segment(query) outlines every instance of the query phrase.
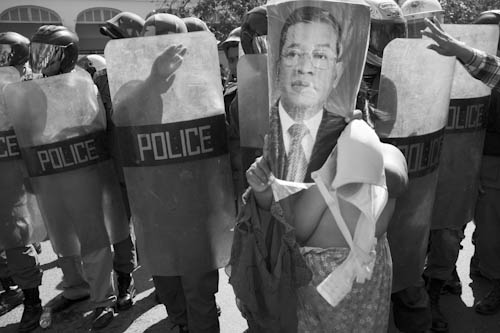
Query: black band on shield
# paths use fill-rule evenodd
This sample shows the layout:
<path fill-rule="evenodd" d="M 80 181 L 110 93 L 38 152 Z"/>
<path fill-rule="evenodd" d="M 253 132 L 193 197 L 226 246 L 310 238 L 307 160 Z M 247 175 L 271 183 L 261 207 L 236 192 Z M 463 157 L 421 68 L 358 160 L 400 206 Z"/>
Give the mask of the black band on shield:
<path fill-rule="evenodd" d="M 0 162 L 12 160 L 21 159 L 21 156 L 17 140 L 17 138 L 13 129 L 6 131 L 0 131 Z"/>
<path fill-rule="evenodd" d="M 441 153 L 444 133 L 444 128 L 434 132 L 424 135 L 401 138 L 381 138 L 381 141 L 395 146 L 403 152 L 407 162 L 409 179 L 413 178 L 422 177 L 436 170 L 439 165 L 439 161 Z"/>
<path fill-rule="evenodd" d="M 224 113 L 216 116 L 187 121 L 155 125 L 135 126 L 117 127 L 116 131 L 119 144 L 122 166 L 127 167 L 135 167 L 156 166 L 205 159 L 223 155 L 228 153 L 225 119 Z"/>
<path fill-rule="evenodd" d="M 109 152 L 107 148 L 106 135 L 105 131 L 100 131 L 90 134 L 76 137 L 66 140 L 54 143 L 26 148 L 21 148 L 22 155 L 26 163 L 29 175 L 32 177 L 44 176 L 73 170 L 89 166 L 106 160 L 110 158 Z"/>
<path fill-rule="evenodd" d="M 458 133 L 478 131 L 486 128 L 487 120 L 487 113 L 490 95 L 481 97 L 461 99 L 450 99 L 448 121 L 445 130 L 446 133 Z"/>

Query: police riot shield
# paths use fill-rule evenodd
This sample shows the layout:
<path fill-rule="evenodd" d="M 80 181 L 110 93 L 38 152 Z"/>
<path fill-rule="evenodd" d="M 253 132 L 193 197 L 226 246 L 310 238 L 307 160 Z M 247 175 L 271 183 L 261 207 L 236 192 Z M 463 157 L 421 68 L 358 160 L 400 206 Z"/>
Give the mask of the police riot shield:
<path fill-rule="evenodd" d="M 97 97 L 97 90 L 88 73 L 81 69 L 73 72 L 46 78 L 10 84 L 4 90 L 8 114 L 13 124 L 19 143 L 21 154 L 26 164 L 34 191 L 37 196 L 50 239 L 57 254 L 63 256 L 86 254 L 126 238 L 129 232 L 128 223 L 119 186 L 107 148 L 105 132 L 106 124 L 105 112 L 101 102 Z"/>
<path fill-rule="evenodd" d="M 13 67 L 0 67 L 0 250 L 10 248 L 23 246 L 31 243 L 43 241 L 46 237 L 46 232 L 36 198 L 32 191 L 26 172 L 25 166 L 22 160 L 14 130 L 7 114 L 4 98 L 3 89 L 7 84 L 21 80 L 18 70 Z"/>
<path fill-rule="evenodd" d="M 173 34 L 133 39 L 113 40 L 108 43 L 105 50 L 111 94 L 114 108 L 113 121 L 117 131 L 117 138 L 138 244 L 138 250 L 152 275 L 182 275 L 192 272 L 204 272 L 225 266 L 229 259 L 235 213 L 235 206 L 227 144 L 224 107 L 222 95 L 216 40 L 212 34 L 207 32 L 194 32 L 186 34 Z"/>
<path fill-rule="evenodd" d="M 397 201 L 395 210 L 388 229 L 388 237 L 393 260 L 393 292 L 399 291 L 415 284 L 421 276 L 424 267 L 436 187 L 438 178 L 438 168 L 447 116 L 455 59 L 451 57 L 444 57 L 426 48 L 431 41 L 416 39 L 395 39 L 385 48 L 381 75 L 378 109 L 385 114 L 384 121 L 375 122 L 375 128 L 382 140 L 398 147 L 405 155 L 408 166 L 409 188 Z"/>
<path fill-rule="evenodd" d="M 262 150 L 265 135 L 268 131 L 269 116 L 268 87 L 267 58 L 267 54 L 251 54 L 240 57 L 238 64 L 238 109 L 239 121 L 242 168 L 244 173 L 257 157 L 262 156 Z"/>
<path fill-rule="evenodd" d="M 268 72 L 270 92 L 268 149 L 274 176 L 278 179 L 300 183 L 312 183 L 311 172 L 319 169 L 326 160 L 336 143 L 338 137 L 346 125 L 344 118 L 354 110 L 356 97 L 359 88 L 368 44 L 369 18 L 369 10 L 364 1 L 278 1 L 267 6 L 268 16 Z"/>
<path fill-rule="evenodd" d="M 448 119 L 445 131 L 440 164 L 440 169 L 432 220 L 432 229 L 439 229 L 447 228 L 460 229 L 473 218 L 475 204 L 478 193 L 479 177 L 484 141 L 488 106 L 491 90 L 481 82 L 473 78 L 457 60 L 451 94 Z M 495 54 L 499 30 L 497 25 L 450 25 L 443 25 L 444 30 L 467 45 L 484 51 L 489 54 Z"/>

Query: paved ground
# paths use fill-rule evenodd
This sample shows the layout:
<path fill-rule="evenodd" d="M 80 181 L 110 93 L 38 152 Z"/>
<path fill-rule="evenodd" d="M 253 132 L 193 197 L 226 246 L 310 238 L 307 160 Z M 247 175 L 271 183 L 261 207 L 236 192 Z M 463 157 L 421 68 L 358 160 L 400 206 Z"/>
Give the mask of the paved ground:
<path fill-rule="evenodd" d="M 466 231 L 466 238 L 463 243 L 464 248 L 461 252 L 457 265 L 459 274 L 464 287 L 462 296 L 445 295 L 441 302 L 443 310 L 450 320 L 451 333 L 495 333 L 500 332 L 500 314 L 492 316 L 482 316 L 475 314 L 472 307 L 475 302 L 487 293 L 489 286 L 489 281 L 477 277 L 473 282 L 469 276 L 469 263 L 473 250 L 470 238 L 474 227 L 471 222 Z M 136 305 L 131 309 L 117 315 L 111 325 L 100 331 L 105 333 L 138 332 L 178 332 L 170 329 L 170 324 L 167 318 L 165 308 L 154 301 L 153 285 L 148 273 L 141 267 L 134 274 L 139 293 L 136 299 Z M 239 313 L 234 302 L 234 294 L 225 274 L 221 269 L 220 274 L 219 292 L 217 296 L 217 300 L 223 310 L 220 319 L 222 333 L 241 333 L 247 328 L 246 323 Z M 55 332 L 90 332 L 90 318 L 91 310 L 89 304 L 86 302 L 73 308 L 62 315 L 55 317 L 53 326 L 46 330 L 38 329 L 37 333 L 44 332 L 50 333 Z M 44 273 L 41 294 L 44 304 L 60 293 L 61 270 L 56 267 L 56 258 L 48 242 L 44 242 L 41 260 Z M 14 310 L 0 318 L 0 333 L 12 333 L 16 331 L 22 312 L 22 305 Z M 388 332 L 393 333 L 399 332 L 392 326 Z"/>

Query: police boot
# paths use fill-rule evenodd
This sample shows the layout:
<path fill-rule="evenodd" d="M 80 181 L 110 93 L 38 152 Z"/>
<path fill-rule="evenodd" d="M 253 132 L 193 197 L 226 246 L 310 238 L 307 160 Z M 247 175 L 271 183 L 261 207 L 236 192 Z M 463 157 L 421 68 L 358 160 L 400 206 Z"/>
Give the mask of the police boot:
<path fill-rule="evenodd" d="M 129 309 L 133 306 L 134 302 L 133 298 L 135 297 L 136 291 L 132 274 L 119 272 L 117 271 L 118 290 L 117 307 L 118 310 L 121 311 Z"/>
<path fill-rule="evenodd" d="M 39 327 L 39 321 L 43 310 L 41 305 L 41 301 L 39 297 L 39 291 L 38 286 L 37 288 L 23 289 L 24 297 L 24 309 L 21 320 L 18 330 L 19 333 L 31 332 Z"/>
<path fill-rule="evenodd" d="M 6 278 L 0 279 L 0 284 L 2 285 L 4 292 L 0 294 L 0 316 L 10 311 L 22 303 L 24 298 L 23 294 L 21 290 L 10 277 Z"/>
<path fill-rule="evenodd" d="M 441 312 L 439 303 L 441 290 L 446 280 L 442 280 L 429 278 L 427 287 L 430 301 L 432 320 L 432 325 L 431 330 L 434 332 L 448 332 L 448 323 L 445 317 Z"/>
<path fill-rule="evenodd" d="M 475 311 L 480 314 L 485 315 L 491 315 L 497 313 L 500 309 L 500 279 L 492 279 L 493 288 L 486 296 L 475 305 Z"/>

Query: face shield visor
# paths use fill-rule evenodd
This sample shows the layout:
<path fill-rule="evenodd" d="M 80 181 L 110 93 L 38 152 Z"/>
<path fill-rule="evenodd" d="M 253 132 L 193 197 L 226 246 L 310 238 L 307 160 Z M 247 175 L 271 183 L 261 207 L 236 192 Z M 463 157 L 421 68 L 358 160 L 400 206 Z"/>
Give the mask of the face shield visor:
<path fill-rule="evenodd" d="M 9 66 L 10 66 L 11 61 L 13 56 L 12 47 L 11 45 L 7 44 L 0 44 L 0 67 Z"/>
<path fill-rule="evenodd" d="M 398 21 L 380 20 L 372 20 L 371 24 L 370 33 L 369 49 L 368 58 L 368 62 L 372 64 L 380 67 L 382 61 L 383 51 L 389 42 L 396 38 L 406 38 L 407 34 L 407 30 L 406 23 L 402 20 Z"/>
<path fill-rule="evenodd" d="M 422 38 L 422 34 L 421 31 L 426 29 L 425 18 L 427 18 L 434 22 L 438 21 L 439 23 L 443 23 L 444 16 L 444 12 L 428 12 L 421 15 L 416 15 L 406 16 L 408 29 L 408 38 Z"/>
<path fill-rule="evenodd" d="M 263 54 L 267 53 L 268 48 L 267 43 L 267 35 L 257 36 L 256 34 L 252 34 L 252 32 L 248 30 L 243 30 L 242 28 L 240 45 L 245 55 L 246 54 Z"/>
<path fill-rule="evenodd" d="M 38 74 L 42 73 L 45 74 L 46 70 L 52 67 L 54 68 L 56 64 L 60 64 L 63 59 L 64 55 L 64 51 L 67 46 L 54 45 L 50 44 L 36 43 L 31 43 L 30 48 L 30 65 L 32 70 L 34 74 Z"/>

